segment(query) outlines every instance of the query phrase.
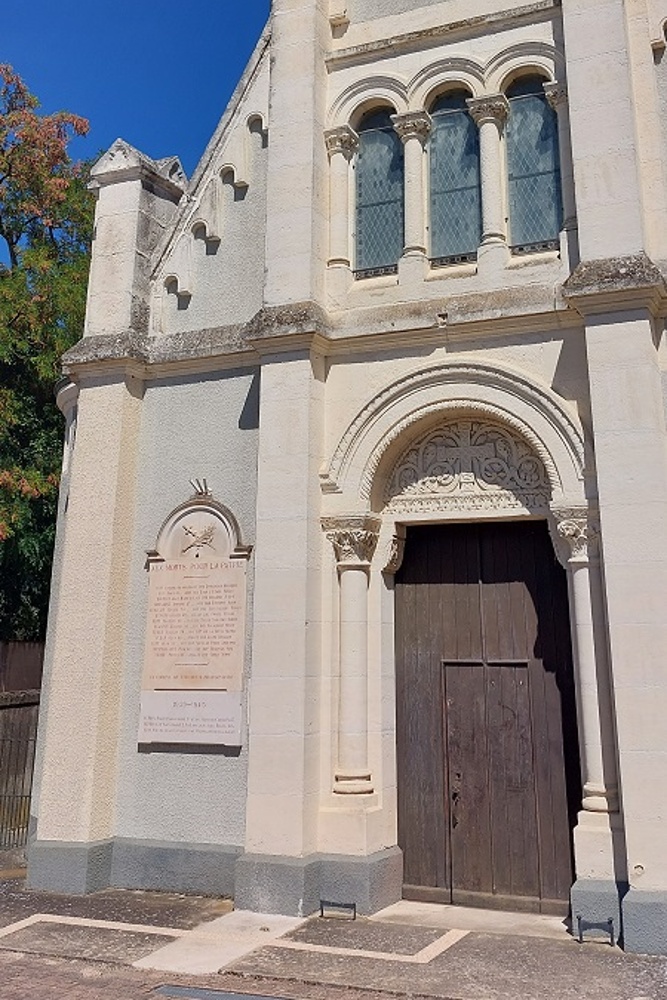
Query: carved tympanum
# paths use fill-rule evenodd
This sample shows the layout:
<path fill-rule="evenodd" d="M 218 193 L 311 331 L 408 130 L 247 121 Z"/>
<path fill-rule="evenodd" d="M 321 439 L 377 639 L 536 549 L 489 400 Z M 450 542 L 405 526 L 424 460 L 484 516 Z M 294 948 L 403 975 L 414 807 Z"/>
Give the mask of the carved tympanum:
<path fill-rule="evenodd" d="M 397 463 L 389 479 L 385 499 L 392 510 L 479 509 L 498 509 L 508 507 L 522 507 L 531 510 L 543 510 L 548 507 L 551 491 L 549 479 L 543 462 L 526 441 L 509 428 L 488 420 L 459 419 L 431 431 L 406 450 Z"/>

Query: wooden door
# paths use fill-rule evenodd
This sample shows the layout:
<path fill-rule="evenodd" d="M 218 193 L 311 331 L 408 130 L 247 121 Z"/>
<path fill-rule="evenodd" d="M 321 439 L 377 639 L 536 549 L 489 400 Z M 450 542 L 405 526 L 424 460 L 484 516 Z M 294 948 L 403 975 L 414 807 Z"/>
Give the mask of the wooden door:
<path fill-rule="evenodd" d="M 404 895 L 409 898 L 548 912 L 564 912 L 573 878 L 571 834 L 581 799 L 575 706 L 565 573 L 557 563 L 544 522 L 504 522 L 409 528 L 403 565 L 396 577 L 397 737 L 399 843 L 404 852 Z"/>

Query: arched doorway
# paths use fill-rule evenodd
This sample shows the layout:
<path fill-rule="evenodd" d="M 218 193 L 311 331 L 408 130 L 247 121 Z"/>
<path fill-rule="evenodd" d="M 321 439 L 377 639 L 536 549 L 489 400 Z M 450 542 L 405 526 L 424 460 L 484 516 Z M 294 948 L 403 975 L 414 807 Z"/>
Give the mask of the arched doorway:
<path fill-rule="evenodd" d="M 404 894 L 407 898 L 553 913 L 566 912 L 574 875 L 572 833 L 582 801 L 566 574 L 556 558 L 546 521 L 552 487 L 541 459 L 521 436 L 496 421 L 465 414 L 431 427 L 404 450 L 387 479 L 386 507 L 406 524 L 404 557 L 395 579 L 396 717 L 399 844 L 404 852 Z"/>

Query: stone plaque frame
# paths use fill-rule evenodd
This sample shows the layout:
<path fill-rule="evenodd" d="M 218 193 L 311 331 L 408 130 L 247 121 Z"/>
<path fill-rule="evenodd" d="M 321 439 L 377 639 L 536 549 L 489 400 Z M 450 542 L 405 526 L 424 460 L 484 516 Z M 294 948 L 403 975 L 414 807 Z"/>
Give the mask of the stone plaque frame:
<path fill-rule="evenodd" d="M 138 741 L 140 750 L 173 749 L 218 752 L 240 748 L 243 677 L 245 660 L 247 589 L 246 568 L 252 549 L 242 543 L 238 522 L 229 509 L 213 498 L 205 482 L 195 481 L 195 495 L 174 509 L 161 524 L 154 549 L 148 551 L 145 567 L 149 575 L 146 634 Z"/>

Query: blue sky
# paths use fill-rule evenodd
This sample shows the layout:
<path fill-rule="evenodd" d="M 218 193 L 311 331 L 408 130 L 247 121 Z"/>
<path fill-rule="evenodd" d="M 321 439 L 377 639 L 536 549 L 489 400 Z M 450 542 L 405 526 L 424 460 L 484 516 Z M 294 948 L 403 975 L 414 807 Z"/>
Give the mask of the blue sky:
<path fill-rule="evenodd" d="M 154 158 L 175 154 L 180 156 L 187 174 L 191 175 L 221 115 L 268 17 L 269 0 L 180 0 L 160 0 L 159 4 L 138 0 L 26 0 L 13 2 L 3 11 L 0 38 L 0 61 L 12 64 L 39 99 L 45 112 L 66 109 L 90 119 L 90 135 L 71 144 L 73 158 L 95 156 L 120 136 Z"/>

